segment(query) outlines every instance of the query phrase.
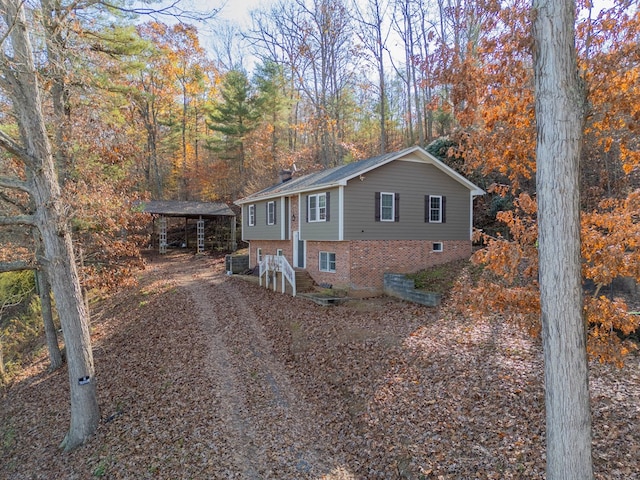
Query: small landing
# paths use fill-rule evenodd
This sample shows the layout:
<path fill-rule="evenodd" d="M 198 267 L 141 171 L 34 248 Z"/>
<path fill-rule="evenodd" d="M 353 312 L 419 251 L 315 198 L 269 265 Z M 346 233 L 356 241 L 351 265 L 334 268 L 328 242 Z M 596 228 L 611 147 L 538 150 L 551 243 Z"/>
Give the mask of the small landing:
<path fill-rule="evenodd" d="M 347 297 L 343 297 L 327 296 L 326 294 L 310 293 L 299 293 L 298 296 L 308 299 L 319 305 L 326 306 L 337 305 L 345 302 L 351 299 Z"/>

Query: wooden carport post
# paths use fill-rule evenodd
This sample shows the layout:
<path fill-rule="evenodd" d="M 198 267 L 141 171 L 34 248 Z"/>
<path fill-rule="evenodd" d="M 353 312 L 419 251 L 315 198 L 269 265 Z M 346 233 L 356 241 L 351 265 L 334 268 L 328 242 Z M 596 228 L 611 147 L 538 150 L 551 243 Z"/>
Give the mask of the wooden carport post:
<path fill-rule="evenodd" d="M 236 231 L 237 225 L 235 216 L 232 216 L 230 220 L 231 234 L 231 245 L 229 245 L 231 251 L 236 251 L 237 247 L 236 240 Z"/>

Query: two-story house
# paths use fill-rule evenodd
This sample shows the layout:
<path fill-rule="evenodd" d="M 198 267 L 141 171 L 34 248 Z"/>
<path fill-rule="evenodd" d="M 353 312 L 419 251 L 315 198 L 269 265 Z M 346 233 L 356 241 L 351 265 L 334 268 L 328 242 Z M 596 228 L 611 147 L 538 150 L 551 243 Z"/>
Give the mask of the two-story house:
<path fill-rule="evenodd" d="M 306 269 L 316 282 L 373 294 L 382 290 L 384 272 L 409 273 L 427 267 L 470 256 L 472 252 L 472 214 L 474 197 L 486 192 L 421 148 L 413 147 L 398 152 L 391 153 L 286 180 L 234 202 L 242 208 L 242 239 L 249 242 L 250 265 L 257 265 L 264 255 L 284 255 L 293 267 Z"/>

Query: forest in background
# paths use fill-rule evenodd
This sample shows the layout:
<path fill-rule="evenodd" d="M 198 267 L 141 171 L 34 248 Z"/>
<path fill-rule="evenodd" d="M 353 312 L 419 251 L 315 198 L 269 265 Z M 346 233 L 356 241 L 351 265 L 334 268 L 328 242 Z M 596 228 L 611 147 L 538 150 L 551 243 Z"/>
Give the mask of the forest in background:
<path fill-rule="evenodd" d="M 245 30 L 216 20 L 215 10 L 206 14 L 173 10 L 151 12 L 122 3 L 45 1 L 27 8 L 50 136 L 85 288 L 126 286 L 141 263 L 139 249 L 144 243 L 145 217 L 131 207 L 143 198 L 230 202 L 276 181 L 278 170 L 295 165 L 300 174 L 415 145 L 422 145 L 489 192 L 476 206 L 477 241 L 484 246 L 475 259 L 487 266 L 484 276 L 473 291 L 472 311 L 500 311 L 536 331 L 539 317 L 535 177 L 535 123 L 529 1 L 458 0 L 311 0 L 279 1 L 251 13 L 252 27 Z M 594 287 L 584 303 L 590 326 L 590 353 L 604 360 L 619 362 L 631 346 L 623 338 L 639 326 L 623 301 L 602 294 L 616 277 L 640 278 L 638 211 L 640 196 L 638 181 L 640 102 L 640 12 L 636 1 L 618 1 L 598 11 L 587 0 L 578 3 L 577 44 L 579 67 L 586 91 L 583 157 L 581 163 L 582 246 L 584 278 Z M 21 225 L 2 226 L 1 261 L 33 260 L 33 236 Z M 5 216 L 21 216 L 32 210 L 28 196 L 5 181 L 0 186 L 0 208 Z M 0 97 L 0 134 L 18 136 L 8 96 Z M 25 178 L 24 167 L 6 150 L 0 154 L 3 177 Z M 200 45 L 197 28 L 204 21 L 218 33 L 212 46 Z M 249 56 L 257 61 L 249 72 L 247 62 Z"/>

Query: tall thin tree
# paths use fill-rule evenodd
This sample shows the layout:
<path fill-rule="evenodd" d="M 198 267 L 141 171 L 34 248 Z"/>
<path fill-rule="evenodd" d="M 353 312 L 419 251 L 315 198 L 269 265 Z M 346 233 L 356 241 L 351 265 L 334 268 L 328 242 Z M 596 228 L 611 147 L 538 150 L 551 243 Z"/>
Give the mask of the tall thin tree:
<path fill-rule="evenodd" d="M 61 447 L 67 450 L 77 447 L 96 431 L 99 418 L 92 350 L 90 341 L 88 313 L 84 304 L 64 205 L 54 166 L 53 155 L 45 123 L 41 93 L 25 11 L 26 4 L 19 0 L 0 0 L 0 32 L 5 40 L 0 49 L 0 87 L 11 102 L 20 136 L 17 140 L 0 131 L 0 146 L 21 160 L 27 172 L 27 180 L 10 179 L 0 182 L 3 186 L 17 188 L 31 195 L 35 209 L 34 214 L 15 217 L 6 221 L 33 226 L 39 230 L 48 273 L 60 318 L 65 343 L 71 398 L 71 425 Z"/>
<path fill-rule="evenodd" d="M 534 0 L 532 9 L 534 45 L 535 105 L 537 129 L 537 176 L 539 255 L 539 275 L 545 374 L 547 476 L 548 480 L 593 480 L 591 448 L 591 417 L 590 413 L 585 321 L 583 314 L 581 275 L 579 169 L 585 110 L 585 93 L 578 74 L 575 44 L 575 2 L 571 0 Z"/>

